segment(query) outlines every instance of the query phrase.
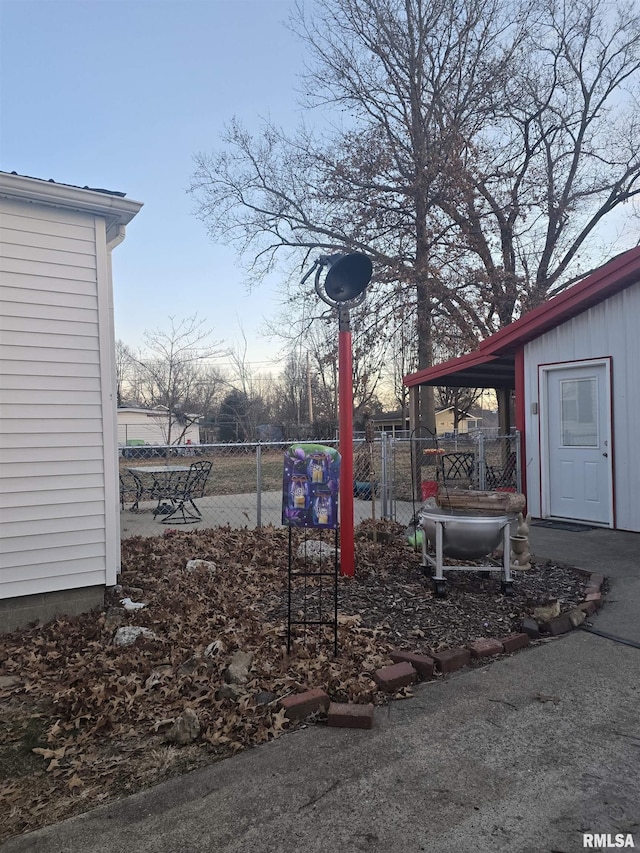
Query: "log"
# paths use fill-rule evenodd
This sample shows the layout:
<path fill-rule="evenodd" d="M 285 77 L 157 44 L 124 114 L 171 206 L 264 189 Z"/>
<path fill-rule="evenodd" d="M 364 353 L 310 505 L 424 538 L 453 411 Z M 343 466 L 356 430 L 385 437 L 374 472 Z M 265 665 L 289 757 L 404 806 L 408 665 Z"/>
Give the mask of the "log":
<path fill-rule="evenodd" d="M 472 510 L 498 514 L 513 513 L 523 512 L 527 500 L 523 494 L 512 492 L 478 491 L 450 488 L 439 486 L 436 497 L 436 501 L 439 507 L 451 509 Z"/>

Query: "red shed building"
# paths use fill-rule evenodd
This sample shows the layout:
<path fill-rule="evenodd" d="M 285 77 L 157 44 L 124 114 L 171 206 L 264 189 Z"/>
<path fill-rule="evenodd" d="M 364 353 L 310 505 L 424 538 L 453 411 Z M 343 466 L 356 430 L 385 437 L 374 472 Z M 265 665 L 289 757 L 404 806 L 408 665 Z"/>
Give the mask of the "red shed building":
<path fill-rule="evenodd" d="M 515 391 L 514 424 L 521 434 L 522 479 L 528 510 L 534 517 L 578 521 L 611 528 L 640 532 L 640 441 L 636 433 L 640 428 L 640 247 L 621 254 L 573 286 L 483 341 L 476 351 L 404 377 L 404 384 L 412 390 L 412 413 L 417 407 L 417 390 L 420 385 L 495 388 L 504 405 Z M 502 429 L 511 426 L 505 418 Z M 508 414 L 509 405 L 500 406 Z"/>

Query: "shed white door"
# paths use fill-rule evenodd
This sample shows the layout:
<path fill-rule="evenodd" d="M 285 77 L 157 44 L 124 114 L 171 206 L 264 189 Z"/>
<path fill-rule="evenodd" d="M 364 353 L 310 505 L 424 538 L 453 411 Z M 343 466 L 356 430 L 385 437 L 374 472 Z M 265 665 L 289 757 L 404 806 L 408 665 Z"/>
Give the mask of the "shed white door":
<path fill-rule="evenodd" d="M 610 422 L 610 392 L 608 362 L 600 362 L 546 370 L 548 440 L 547 444 L 548 470 L 547 482 L 548 490 L 546 504 L 552 517 L 572 519 L 610 525 L 612 521 Z"/>

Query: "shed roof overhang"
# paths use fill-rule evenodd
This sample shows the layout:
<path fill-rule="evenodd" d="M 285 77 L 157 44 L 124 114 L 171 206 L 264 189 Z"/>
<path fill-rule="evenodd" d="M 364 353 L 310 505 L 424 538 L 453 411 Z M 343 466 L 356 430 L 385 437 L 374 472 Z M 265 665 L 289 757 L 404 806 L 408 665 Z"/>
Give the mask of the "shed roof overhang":
<path fill-rule="evenodd" d="M 481 342 L 477 350 L 435 366 L 404 376 L 403 383 L 408 387 L 420 385 L 437 385 L 451 387 L 469 387 L 505 389 L 515 389 L 515 355 L 523 349 L 524 345 L 635 283 L 640 282 L 640 246 L 615 257 L 580 281 Z"/>
<path fill-rule="evenodd" d="M 515 385 L 515 361 L 513 355 L 499 356 L 476 351 L 405 377 L 404 382 L 408 387 L 416 385 L 427 385 L 453 387 L 490 388 L 513 389 Z"/>

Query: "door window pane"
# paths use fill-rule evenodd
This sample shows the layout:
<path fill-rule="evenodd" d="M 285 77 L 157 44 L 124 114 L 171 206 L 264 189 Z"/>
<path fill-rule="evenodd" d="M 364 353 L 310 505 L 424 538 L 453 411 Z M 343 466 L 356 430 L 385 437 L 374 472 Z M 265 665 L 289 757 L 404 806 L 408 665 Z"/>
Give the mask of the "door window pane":
<path fill-rule="evenodd" d="M 562 446 L 569 447 L 598 447 L 597 388 L 597 382 L 596 377 L 586 379 L 574 380 L 564 380 L 560 381 L 561 399 L 561 436 Z"/>

